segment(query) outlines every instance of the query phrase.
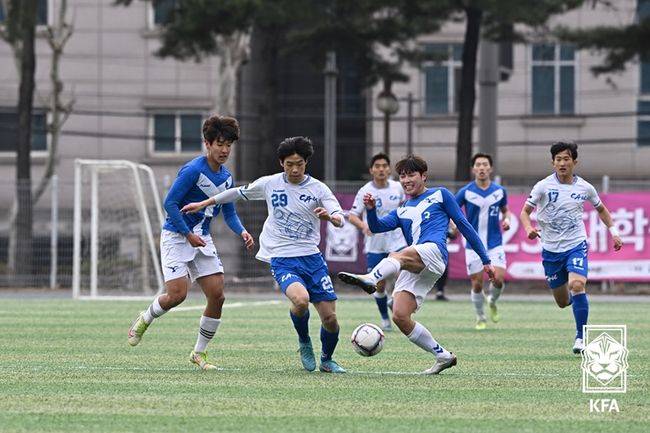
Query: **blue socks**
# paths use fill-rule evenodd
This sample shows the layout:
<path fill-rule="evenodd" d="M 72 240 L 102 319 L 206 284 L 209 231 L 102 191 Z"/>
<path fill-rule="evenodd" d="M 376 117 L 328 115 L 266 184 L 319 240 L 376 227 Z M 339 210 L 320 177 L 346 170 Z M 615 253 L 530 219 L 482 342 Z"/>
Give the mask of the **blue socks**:
<path fill-rule="evenodd" d="M 310 340 L 309 333 L 309 329 L 308 325 L 310 314 L 308 309 L 305 315 L 301 317 L 296 316 L 290 311 L 290 317 L 292 321 L 299 338 L 299 341 L 305 343 Z"/>
<path fill-rule="evenodd" d="M 378 294 L 378 292 L 375 292 L 374 295 L 375 300 L 382 319 L 387 320 L 389 319 L 387 303 L 388 298 L 385 292 L 381 294 Z"/>
<path fill-rule="evenodd" d="M 576 324 L 576 338 L 583 338 L 583 325 L 587 325 L 589 310 L 589 305 L 586 293 L 580 293 L 572 296 L 572 307 L 575 320 Z"/>
<path fill-rule="evenodd" d="M 322 347 L 321 362 L 331 360 L 334 351 L 337 345 L 339 338 L 339 329 L 336 330 L 336 332 L 332 333 L 328 331 L 323 327 L 321 325 L 320 336 Z"/>

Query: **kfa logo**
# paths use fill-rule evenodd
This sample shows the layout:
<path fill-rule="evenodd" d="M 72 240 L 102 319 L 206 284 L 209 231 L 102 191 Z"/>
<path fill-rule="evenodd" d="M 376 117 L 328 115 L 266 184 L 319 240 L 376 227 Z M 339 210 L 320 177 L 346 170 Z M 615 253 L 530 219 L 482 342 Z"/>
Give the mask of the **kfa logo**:
<path fill-rule="evenodd" d="M 628 354 L 626 332 L 626 325 L 584 325 L 583 330 L 585 347 L 582 353 L 582 365 L 583 374 L 582 387 L 584 393 L 625 393 L 627 384 L 627 370 L 628 366 L 627 359 Z"/>

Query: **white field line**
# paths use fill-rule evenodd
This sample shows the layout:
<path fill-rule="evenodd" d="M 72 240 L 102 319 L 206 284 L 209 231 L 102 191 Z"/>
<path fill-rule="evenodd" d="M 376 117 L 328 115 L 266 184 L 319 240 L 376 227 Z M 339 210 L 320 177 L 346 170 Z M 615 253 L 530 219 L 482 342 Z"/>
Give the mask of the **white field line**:
<path fill-rule="evenodd" d="M 268 301 L 244 302 L 225 303 L 222 308 L 237 308 L 253 306 L 259 306 L 278 305 L 284 303 L 279 300 L 272 300 Z M 180 312 L 189 311 L 202 310 L 205 308 L 205 304 L 201 306 L 197 306 L 177 307 L 173 308 L 170 312 Z"/>

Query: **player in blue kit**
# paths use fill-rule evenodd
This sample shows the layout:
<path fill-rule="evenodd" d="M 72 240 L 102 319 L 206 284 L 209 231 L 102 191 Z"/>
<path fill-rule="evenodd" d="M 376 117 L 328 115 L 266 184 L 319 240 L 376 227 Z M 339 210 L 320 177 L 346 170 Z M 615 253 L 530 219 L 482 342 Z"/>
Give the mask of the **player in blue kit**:
<path fill-rule="evenodd" d="M 489 291 L 487 296 L 489 317 L 495 323 L 499 321 L 499 316 L 496 303 L 500 296 L 504 287 L 504 280 L 506 269 L 506 261 L 501 230 L 507 231 L 510 227 L 510 212 L 507 205 L 507 194 L 503 187 L 491 181 L 490 176 L 492 172 L 492 158 L 489 154 L 477 153 L 472 158 L 472 169 L 476 179 L 459 190 L 456 195 L 456 199 L 460 207 L 464 206 L 467 219 L 476 231 L 487 250 L 488 255 L 495 270 L 495 278 L 489 285 Z M 476 318 L 476 330 L 482 330 L 486 328 L 486 319 L 484 311 L 485 296 L 483 292 L 483 272 L 481 260 L 468 242 L 465 246 L 467 274 L 471 277 L 471 300 L 475 310 Z"/>
<path fill-rule="evenodd" d="M 440 345 L 423 325 L 413 320 L 412 315 L 419 309 L 427 294 L 444 271 L 448 261 L 446 241 L 450 217 L 481 258 L 484 270 L 490 279 L 494 279 L 494 271 L 480 238 L 464 216 L 453 195 L 445 188 L 426 188 L 425 183 L 428 173 L 427 163 L 420 157 L 410 155 L 397 163 L 395 168 L 404 191 L 410 198 L 398 208 L 380 219 L 377 217 L 376 202 L 373 196 L 369 193 L 364 196 L 368 225 L 372 233 L 381 233 L 400 228 L 409 246 L 401 251 L 392 253 L 384 259 L 367 274 L 361 275 L 344 272 L 337 274 L 342 281 L 358 286 L 370 293 L 375 292 L 377 282 L 399 273 L 393 292 L 393 321 L 404 335 L 413 343 L 436 357 L 436 361 L 432 367 L 424 371 L 425 374 L 436 374 L 457 364 L 457 357 Z"/>
<path fill-rule="evenodd" d="M 291 301 L 290 316 L 298 336 L 299 351 L 303 367 L 310 372 L 316 369 L 316 363 L 309 331 L 309 302 L 313 304 L 321 319 L 320 337 L 321 341 L 320 371 L 331 373 L 345 373 L 344 369 L 335 362 L 332 357 L 338 342 L 339 328 L 336 313 L 336 296 L 326 263 L 318 248 L 320 240 L 320 221 L 324 220 L 340 228 L 346 223 L 340 204 L 328 187 L 305 173 L 307 162 L 314 152 L 312 142 L 307 137 L 292 137 L 284 140 L 278 146 L 277 155 L 284 172 L 273 175 L 261 177 L 248 185 L 223 192 L 202 202 L 187 204 L 182 212 L 195 212 L 207 206 L 241 200 L 266 200 L 268 213 L 260 238 L 260 249 L 256 257 L 260 260 L 270 263 L 272 273 L 285 296 Z"/>
<path fill-rule="evenodd" d="M 379 153 L 371 158 L 369 171 L 373 179 L 360 188 L 356 195 L 351 209 L 348 214 L 349 222 L 363 232 L 365 238 L 364 251 L 367 256 L 367 270 L 369 271 L 391 252 L 400 250 L 406 246 L 404 238 L 400 230 L 377 234 L 373 234 L 367 226 L 365 209 L 363 198 L 366 193 L 371 193 L 375 199 L 377 212 L 379 217 L 383 216 L 395 209 L 405 200 L 405 195 L 400 183 L 390 179 L 390 161 L 387 155 Z M 385 281 L 381 280 L 376 286 L 377 290 L 374 294 L 375 299 L 381 318 L 383 331 L 392 331 L 388 310 L 388 300 Z"/>
<path fill-rule="evenodd" d="M 207 155 L 197 157 L 183 166 L 170 189 L 164 202 L 167 218 L 161 233 L 161 257 L 166 293 L 156 297 L 150 306 L 138 316 L 128 332 L 128 344 L 136 346 L 149 326 L 153 321 L 184 301 L 188 290 L 188 274 L 192 281 L 196 280 L 206 296 L 207 304 L 200 320 L 198 337 L 194 349 L 190 355 L 190 361 L 203 369 L 216 369 L 215 365 L 207 361 L 207 346 L 219 327 L 225 298 L 223 268 L 209 231 L 210 221 L 223 210 L 224 218 L 230 229 L 241 238 L 248 250 L 254 246 L 253 238 L 243 227 L 232 204 L 207 207 L 206 211 L 191 215 L 183 215 L 180 210 L 187 203 L 201 200 L 233 187 L 233 178 L 224 165 L 230 154 L 232 145 L 239 137 L 240 130 L 237 119 L 215 115 L 205 120 L 202 129 Z"/>
<path fill-rule="evenodd" d="M 543 266 L 547 281 L 558 307 L 563 308 L 572 305 L 576 328 L 576 335 L 572 351 L 578 355 L 584 349 L 583 334 L 583 327 L 588 321 L 589 305 L 585 289 L 588 275 L 588 264 L 586 234 L 583 218 L 584 202 L 589 201 L 597 211 L 600 219 L 608 228 L 613 240 L 614 251 L 620 250 L 623 244 L 609 212 L 600 199 L 594 187 L 589 183 L 573 173 L 578 157 L 577 145 L 573 142 L 556 142 L 551 146 L 552 164 L 555 169 L 555 173 L 539 181 L 533 188 L 521 212 L 520 219 L 529 239 L 541 237 Z M 537 222 L 540 228 L 533 228 L 530 215 L 537 208 Z"/>

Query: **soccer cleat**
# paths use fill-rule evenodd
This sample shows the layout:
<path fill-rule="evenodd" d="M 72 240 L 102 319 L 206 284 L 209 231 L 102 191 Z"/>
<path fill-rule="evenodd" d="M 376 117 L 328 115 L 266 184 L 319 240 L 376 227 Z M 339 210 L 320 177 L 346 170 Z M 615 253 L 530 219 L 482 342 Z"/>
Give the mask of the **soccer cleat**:
<path fill-rule="evenodd" d="M 435 299 L 438 301 L 448 301 L 449 299 L 445 296 L 443 292 L 440 291 L 436 293 Z"/>
<path fill-rule="evenodd" d="M 477 330 L 485 330 L 487 327 L 487 323 L 485 319 L 478 319 L 476 323 L 475 328 Z"/>
<path fill-rule="evenodd" d="M 217 369 L 218 367 L 213 364 L 209 363 L 208 360 L 207 352 L 200 352 L 192 351 L 190 355 L 190 362 L 199 366 L 202 370 L 206 370 Z"/>
<path fill-rule="evenodd" d="M 576 338 L 572 350 L 574 354 L 580 354 L 583 352 L 584 348 L 584 344 L 583 339 L 579 338 Z"/>
<path fill-rule="evenodd" d="M 129 329 L 128 334 L 128 343 L 132 346 L 138 345 L 144 333 L 147 329 L 149 325 L 145 323 L 143 318 L 144 312 L 141 312 L 133 323 Z"/>
<path fill-rule="evenodd" d="M 303 366 L 305 370 L 312 371 L 316 370 L 316 363 L 312 345 L 311 339 L 307 342 L 299 342 L 299 347 L 298 351 L 300 354 L 301 361 Z"/>
<path fill-rule="evenodd" d="M 357 286 L 364 290 L 367 294 L 373 294 L 376 290 L 376 284 L 368 280 L 366 276 L 362 275 L 344 272 L 339 272 L 337 275 L 339 279 L 348 284 Z"/>
<path fill-rule="evenodd" d="M 388 331 L 389 332 L 393 330 L 392 324 L 390 320 L 391 319 L 382 319 L 381 329 L 384 331 Z"/>
<path fill-rule="evenodd" d="M 454 354 L 450 352 L 451 357 L 447 359 L 439 360 L 430 368 L 422 372 L 427 375 L 436 375 L 444 370 L 452 367 L 457 365 L 457 358 Z"/>
<path fill-rule="evenodd" d="M 488 298 L 488 315 L 491 321 L 495 323 L 499 322 L 500 318 L 496 304 L 492 302 L 492 299 L 490 295 Z"/>
<path fill-rule="evenodd" d="M 339 374 L 342 373 L 346 373 L 346 370 L 339 366 L 334 360 L 331 359 L 326 361 L 321 361 L 320 370 L 322 372 L 331 373 L 335 373 Z"/>

